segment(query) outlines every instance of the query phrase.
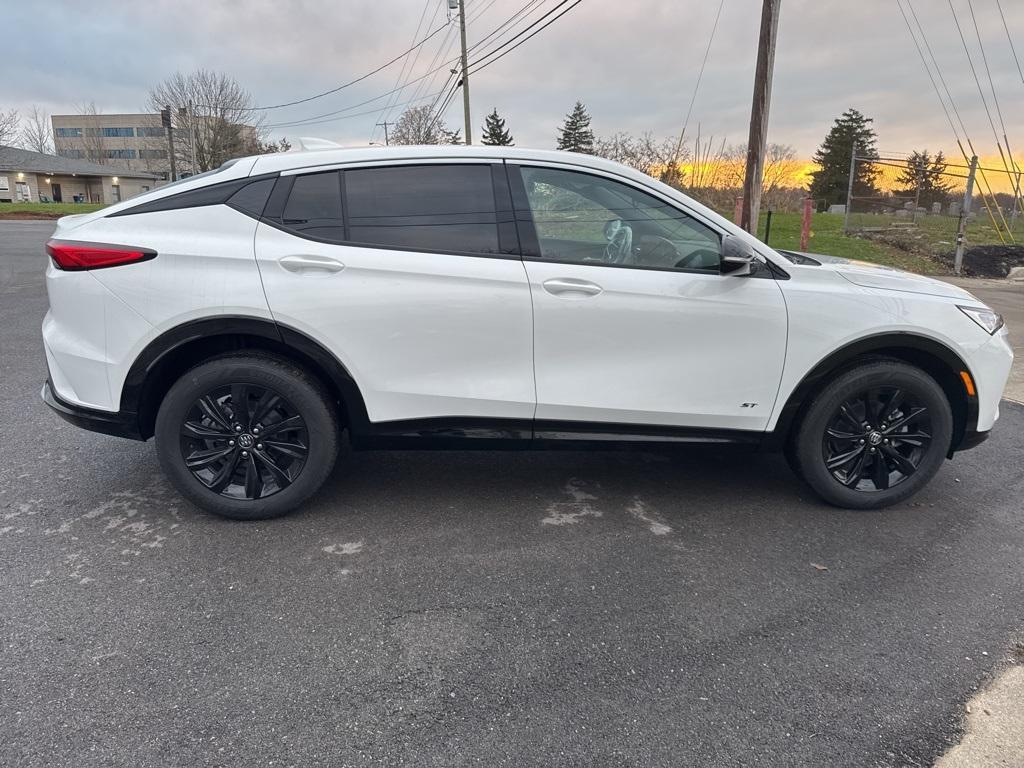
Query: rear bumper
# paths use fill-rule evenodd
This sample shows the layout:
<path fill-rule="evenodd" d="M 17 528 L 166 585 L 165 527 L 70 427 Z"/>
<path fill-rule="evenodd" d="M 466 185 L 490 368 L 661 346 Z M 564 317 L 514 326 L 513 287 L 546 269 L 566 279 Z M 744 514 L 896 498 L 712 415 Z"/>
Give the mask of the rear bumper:
<path fill-rule="evenodd" d="M 80 428 L 109 435 L 142 441 L 144 440 L 139 431 L 137 415 L 133 413 L 99 411 L 68 403 L 57 396 L 49 379 L 43 385 L 41 399 L 64 420 Z"/>

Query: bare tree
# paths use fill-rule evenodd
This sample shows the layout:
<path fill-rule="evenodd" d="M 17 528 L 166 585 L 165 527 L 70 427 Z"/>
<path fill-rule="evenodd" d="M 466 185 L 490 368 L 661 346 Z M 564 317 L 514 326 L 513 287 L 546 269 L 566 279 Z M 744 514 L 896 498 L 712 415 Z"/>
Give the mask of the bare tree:
<path fill-rule="evenodd" d="M 444 144 L 461 143 L 459 132 L 449 129 L 440 115 L 435 115 L 430 105 L 423 105 L 406 109 L 399 118 L 395 128 L 390 135 L 390 144 L 409 145 Z"/>
<path fill-rule="evenodd" d="M 792 194 L 801 186 L 800 175 L 802 165 L 796 158 L 796 151 L 791 145 L 776 143 L 767 144 L 764 166 L 762 185 L 762 204 L 768 208 L 778 209 L 795 205 L 802 199 L 802 194 Z M 730 145 L 724 152 L 724 182 L 730 188 L 742 189 L 745 173 L 747 149 L 745 144 Z"/>
<path fill-rule="evenodd" d="M 77 106 L 77 112 L 83 118 L 82 135 L 69 142 L 74 145 L 71 149 L 76 149 L 82 152 L 83 156 L 91 162 L 101 164 L 108 164 L 108 158 L 104 149 L 100 120 L 101 111 L 97 107 L 94 101 L 84 102 Z"/>
<path fill-rule="evenodd" d="M 674 139 L 657 140 L 649 132 L 638 136 L 622 132 L 607 137 L 601 137 L 596 140 L 594 150 L 595 155 L 628 165 L 642 172 L 666 182 L 671 183 L 678 175 L 678 166 L 681 159 L 676 154 L 676 143 Z"/>
<path fill-rule="evenodd" d="M 6 112 L 0 111 L 0 146 L 10 146 L 14 144 L 17 137 L 20 123 L 20 115 L 16 109 L 12 109 Z"/>
<path fill-rule="evenodd" d="M 202 172 L 216 168 L 232 158 L 257 153 L 266 134 L 262 121 L 252 109 L 253 102 L 250 94 L 228 75 L 203 69 L 186 74 L 178 72 L 149 90 L 147 105 L 152 111 L 157 113 L 170 106 L 175 130 L 175 158 L 181 168 L 191 168 L 193 147 L 195 158 L 194 172 Z"/>
<path fill-rule="evenodd" d="M 36 105 L 32 105 L 26 119 L 26 125 L 22 128 L 20 136 L 21 144 L 25 149 L 45 154 L 53 154 L 53 138 L 49 114 Z"/>

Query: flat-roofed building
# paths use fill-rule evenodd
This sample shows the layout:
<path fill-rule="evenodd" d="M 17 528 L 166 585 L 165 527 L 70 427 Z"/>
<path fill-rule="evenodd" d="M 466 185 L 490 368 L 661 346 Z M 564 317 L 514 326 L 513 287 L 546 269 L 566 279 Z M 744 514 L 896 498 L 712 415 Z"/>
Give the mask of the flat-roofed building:
<path fill-rule="evenodd" d="M 100 114 L 51 115 L 51 120 L 56 153 L 63 157 L 117 167 L 121 169 L 138 170 L 162 174 L 168 180 L 170 169 L 168 136 L 159 113 Z M 184 116 L 175 115 L 175 127 L 174 131 L 176 168 L 178 176 L 192 175 L 199 170 L 192 168 L 188 130 L 177 126 L 187 120 Z M 242 146 L 256 146 L 257 135 L 253 126 L 237 125 Z M 204 124 L 213 119 L 199 115 L 195 120 L 197 133 L 204 131 Z"/>

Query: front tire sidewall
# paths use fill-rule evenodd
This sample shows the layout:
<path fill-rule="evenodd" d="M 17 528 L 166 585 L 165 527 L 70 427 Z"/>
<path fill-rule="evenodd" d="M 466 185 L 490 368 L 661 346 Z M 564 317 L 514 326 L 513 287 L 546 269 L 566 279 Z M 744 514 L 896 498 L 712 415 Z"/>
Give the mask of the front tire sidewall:
<path fill-rule="evenodd" d="M 878 362 L 853 369 L 841 375 L 818 394 L 811 403 L 799 428 L 793 456 L 798 466 L 798 474 L 826 501 L 836 506 L 849 509 L 877 509 L 901 502 L 916 493 L 931 479 L 942 465 L 952 438 L 953 421 L 949 403 L 941 387 L 926 373 L 909 365 L 895 362 Z M 822 448 L 825 431 L 841 403 L 862 392 L 875 387 L 899 387 L 914 392 L 931 414 L 932 441 L 916 472 L 896 485 L 884 491 L 858 491 L 844 486 L 832 476 L 825 464 Z"/>
<path fill-rule="evenodd" d="M 337 426 L 332 407 L 314 380 L 297 368 L 277 359 L 254 357 L 226 357 L 205 363 L 189 371 L 172 386 L 162 402 L 155 424 L 156 447 L 159 460 L 166 475 L 178 491 L 197 506 L 221 516 L 239 520 L 262 520 L 282 515 L 295 509 L 319 489 L 330 473 L 337 453 Z M 187 413 L 197 399 L 215 389 L 232 383 L 241 383 L 273 389 L 290 403 L 302 417 L 306 425 L 309 442 L 308 457 L 298 477 L 286 488 L 262 499 L 232 499 L 213 492 L 197 479 L 185 465 L 180 446 L 180 429 Z"/>

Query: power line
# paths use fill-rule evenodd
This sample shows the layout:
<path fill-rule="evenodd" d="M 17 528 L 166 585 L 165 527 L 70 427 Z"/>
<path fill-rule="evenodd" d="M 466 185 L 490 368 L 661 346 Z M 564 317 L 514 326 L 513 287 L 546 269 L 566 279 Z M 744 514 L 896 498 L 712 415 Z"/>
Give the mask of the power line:
<path fill-rule="evenodd" d="M 965 161 L 970 163 L 970 157 L 977 155 L 968 131 L 963 121 L 955 102 L 927 36 L 913 6 L 912 0 L 906 0 L 908 8 L 915 23 L 947 98 L 963 134 L 963 139 L 967 142 L 971 155 L 964 148 L 960 138 L 951 122 L 958 147 Z M 999 233 L 1002 241 L 1001 230 L 987 198 L 982 189 L 982 200 L 994 229 Z M 986 181 L 982 172 L 982 181 L 987 185 Z M 914 37 L 912 29 L 911 36 Z M 926 70 L 928 67 L 925 62 Z"/>
<path fill-rule="evenodd" d="M 562 0 L 557 6 L 513 37 L 488 52 L 483 54 L 475 61 L 470 63 L 470 73 L 486 68 L 530 39 L 578 5 L 583 0 L 576 0 L 561 12 L 542 25 L 539 23 L 572 0 Z M 269 129 L 284 127 L 292 127 L 330 122 L 327 118 L 332 118 L 391 95 L 402 90 L 412 84 L 423 80 L 447 68 L 458 61 L 457 57 L 446 60 L 438 67 L 422 75 L 386 92 L 365 100 L 334 111 L 304 118 L 265 125 Z M 530 30 L 534 30 L 530 34 L 489 61 L 484 61 Z M 402 104 L 406 104 L 425 99 L 416 99 Z M 457 79 L 453 90 L 457 90 Z M 399 56 L 392 61 L 398 61 Z"/>
<path fill-rule="evenodd" d="M 996 136 L 996 143 L 1006 172 L 1010 178 L 1016 204 L 1020 205 L 1019 185 L 1012 184 L 1013 174 L 1010 168 L 1011 164 L 1015 165 L 1000 105 L 989 66 L 973 8 L 973 0 L 968 0 L 968 5 L 986 73 L 999 120 L 1003 141 L 1006 145 L 1006 156 Z M 1007 154 L 1011 163 L 1007 163 Z M 1020 209 L 1024 212 L 1024 206 Z"/>
<path fill-rule="evenodd" d="M 945 115 L 958 144 L 960 143 L 960 136 L 954 123 L 934 77 L 926 59 L 900 0 L 897 0 L 897 5 L 904 20 L 913 42 L 939 100 Z"/>
<path fill-rule="evenodd" d="M 1024 83 L 1024 70 L 1022 70 L 1021 64 L 1017 54 L 1013 40 L 1011 35 L 1002 9 L 1000 0 L 995 0 L 1010 47 L 1019 74 L 1023 85 Z"/>
<path fill-rule="evenodd" d="M 334 111 L 314 116 L 310 116 L 289 121 L 264 125 L 265 128 L 273 128 L 298 125 L 310 123 L 314 121 L 321 121 L 325 118 L 343 114 L 357 108 L 381 99 L 392 94 L 397 90 L 401 90 L 401 88 L 391 90 L 379 95 Z M 428 73 L 417 80 L 421 80 L 434 73 Z M 403 88 L 416 81 L 409 81 Z M 446 65 L 453 62 L 446 62 Z"/>
<path fill-rule="evenodd" d="M 544 0 L 530 0 L 497 27 L 485 36 L 472 45 L 469 49 L 471 51 L 481 47 L 485 42 L 493 37 L 507 27 L 515 23 L 518 18 L 525 12 Z"/>
<path fill-rule="evenodd" d="M 265 127 L 277 129 L 284 128 L 293 127 L 297 128 L 306 126 L 317 125 L 368 115 L 379 114 L 378 108 L 373 109 L 337 116 L 322 120 L 312 120 L 293 123 L 283 123 Z M 432 93 L 422 97 L 397 104 L 396 106 L 405 106 L 409 104 L 434 98 L 437 94 Z"/>
<path fill-rule="evenodd" d="M 416 55 L 412 62 L 412 66 L 409 66 L 409 58 L 411 52 L 406 54 L 395 85 L 397 87 L 401 85 L 407 69 L 411 75 L 423 47 L 416 47 Z M 411 40 L 415 41 L 419 35 L 428 9 L 434 0 L 426 0 L 416 29 Z M 393 102 L 399 100 L 397 91 L 387 102 L 381 112 L 382 119 L 386 122 L 390 116 Z M 432 25 L 443 0 L 436 0 L 434 12 L 427 26 Z M 376 135 L 376 126 L 371 135 L 371 141 Z"/>
<path fill-rule="evenodd" d="M 705 68 L 718 26 L 721 14 L 724 4 L 724 0 L 720 0 L 713 26 L 712 31 L 707 44 L 693 91 L 680 134 L 673 160 L 678 164 L 678 159 L 681 152 L 685 134 L 695 101 L 702 79 Z"/>
<path fill-rule="evenodd" d="M 968 61 L 972 75 L 976 85 L 1001 157 L 1003 152 L 989 107 L 968 47 L 957 15 L 951 0 L 947 0 L 952 15 Z M 1006 227 L 1012 243 L 1014 238 L 1004 217 L 1001 209 L 997 205 L 996 210 L 1002 223 Z M 992 195 L 991 187 L 987 180 L 986 176 L 983 171 L 980 175 L 983 182 L 988 189 L 988 193 Z M 1005 171 L 1010 174 L 1008 166 Z M 1001 231 L 1000 238 L 1004 242 Z M 1005 157 L 1002 158 L 1005 166 Z"/>
<path fill-rule="evenodd" d="M 248 111 L 262 111 L 286 107 L 308 102 L 340 91 L 364 80 L 380 72 L 425 43 L 443 29 L 447 28 L 451 22 L 447 22 L 433 31 L 409 49 L 372 71 L 332 89 L 298 100 L 274 105 L 260 106 L 248 108 Z"/>
<path fill-rule="evenodd" d="M 488 53 L 483 54 L 478 60 L 469 64 L 470 74 L 481 70 L 491 65 L 529 40 L 537 34 L 568 13 L 584 0 L 576 0 L 561 13 L 551 19 L 514 45 L 489 61 L 481 64 L 486 59 L 492 56 L 499 50 L 518 38 L 570 1 L 571 0 L 562 0 L 558 5 L 542 17 L 536 20 L 533 24 Z"/>

